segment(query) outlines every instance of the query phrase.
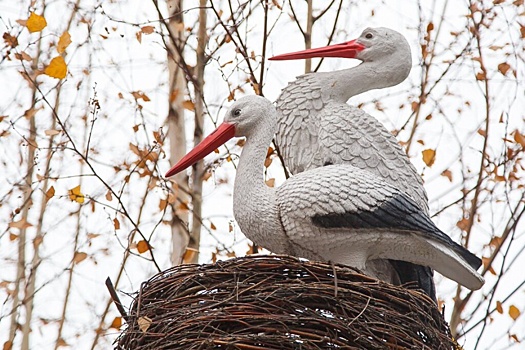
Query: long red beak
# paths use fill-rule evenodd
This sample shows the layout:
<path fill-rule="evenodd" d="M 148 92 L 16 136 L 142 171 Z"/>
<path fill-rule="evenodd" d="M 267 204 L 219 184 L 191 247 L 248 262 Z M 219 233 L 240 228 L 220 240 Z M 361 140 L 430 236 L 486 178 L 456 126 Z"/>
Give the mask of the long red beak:
<path fill-rule="evenodd" d="M 332 45 L 324 47 L 311 49 L 290 53 L 274 56 L 268 60 L 282 60 L 305 59 L 317 57 L 329 57 L 352 58 L 356 58 L 357 54 L 361 51 L 365 49 L 365 46 L 356 42 L 357 39 L 343 43 Z"/>
<path fill-rule="evenodd" d="M 215 150 L 220 146 L 235 136 L 235 125 L 224 121 L 219 127 L 203 140 L 192 150 L 187 154 L 165 174 L 165 177 L 169 177 L 178 173 L 196 163 Z"/>

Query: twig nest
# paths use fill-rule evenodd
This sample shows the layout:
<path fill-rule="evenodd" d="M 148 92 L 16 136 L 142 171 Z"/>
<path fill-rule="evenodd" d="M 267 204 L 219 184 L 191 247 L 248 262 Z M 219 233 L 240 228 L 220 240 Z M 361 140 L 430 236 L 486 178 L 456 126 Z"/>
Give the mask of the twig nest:
<path fill-rule="evenodd" d="M 381 282 L 343 266 L 317 262 L 311 262 L 287 256 L 249 256 L 205 265 L 183 265 L 166 270 L 145 282 L 133 301 L 127 321 L 128 326 L 117 340 L 117 349 L 295 349 L 453 349 L 457 348 L 450 336 L 449 328 L 432 301 L 423 293 Z"/>

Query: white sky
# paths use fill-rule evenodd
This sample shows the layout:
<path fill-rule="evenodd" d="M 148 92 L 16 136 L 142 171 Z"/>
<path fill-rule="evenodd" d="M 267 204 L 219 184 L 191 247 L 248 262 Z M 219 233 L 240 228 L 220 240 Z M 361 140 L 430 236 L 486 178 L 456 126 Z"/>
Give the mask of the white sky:
<path fill-rule="evenodd" d="M 151 2 L 139 1 L 104 2 L 95 10 L 94 1 L 81 2 L 81 13 L 92 20 L 91 33 L 84 24 L 71 31 L 73 43 L 67 51 L 69 75 L 64 84 L 60 115 L 67 120 L 72 133 L 81 145 L 84 138 L 83 118 L 89 111 L 88 101 L 95 89 L 101 106 L 91 142 L 99 153 L 97 171 L 116 188 L 121 188 L 124 175 L 116 175 L 109 165 L 136 160 L 128 146 L 130 142 L 144 146 L 151 144 L 151 132 L 163 127 L 167 107 L 167 74 L 163 65 L 165 54 L 158 34 L 142 35 L 142 44 L 135 39 L 136 27 L 112 21 L 107 18 L 142 24 L 156 19 Z M 456 189 L 462 182 L 462 168 L 458 154 L 473 172 L 477 171 L 482 139 L 476 132 L 484 118 L 482 90 L 472 76 L 480 68 L 469 58 L 476 53 L 469 52 L 463 62 L 436 87 L 424 108 L 430 112 L 436 106 L 442 110 L 418 129 L 416 139 L 424 139 L 425 146 L 415 143 L 410 153 L 412 161 L 423 174 L 433 213 L 462 195 Z M 55 321 L 47 324 L 41 320 L 55 320 L 60 314 L 66 280 L 64 270 L 71 258 L 71 246 L 76 222 L 72 214 L 80 207 L 67 199 L 67 190 L 82 183 L 83 192 L 93 197 L 105 195 L 106 191 L 94 178 L 76 176 L 80 170 L 78 162 L 58 156 L 51 172 L 64 178 L 53 183 L 57 194 L 53 201 L 53 214 L 46 217 L 44 227 L 47 233 L 42 250 L 44 261 L 39 271 L 37 286 L 43 286 L 36 297 L 33 348 L 46 349 L 53 347 L 57 330 Z M 114 233 L 112 202 L 98 208 L 94 214 L 86 206 L 81 213 L 83 231 L 78 250 L 89 252 L 89 258 L 76 267 L 65 339 L 74 349 L 88 349 L 108 296 L 103 283 L 107 275 L 114 279 L 124 252 L 116 238 L 125 244 L 131 226 L 121 219 L 122 229 Z M 389 0 L 354 3 L 351 10 L 342 12 L 334 43 L 356 38 L 365 27 L 386 26 L 402 32 L 412 44 L 414 67 L 407 81 L 394 88 L 367 93 L 350 100 L 351 104 L 365 103 L 363 108 L 391 129 L 399 129 L 407 120 L 420 77 L 417 23 L 419 16 L 437 23 L 445 1 L 400 4 Z M 0 138 L 0 159 L 7 168 L 0 178 L 0 198 L 24 176 L 26 170 L 19 166 L 20 135 L 27 133 L 27 125 L 17 119 L 30 104 L 27 86 L 18 72 L 22 68 L 18 62 L 4 60 L 0 65 L 0 80 L 10 83 L 0 85 L 0 115 L 9 116 L 0 125 L 0 132 L 8 128 L 8 121 L 15 123 L 9 138 Z M 501 137 L 518 126 L 524 132 L 523 62 L 508 62 L 517 67 L 520 86 L 496 72 L 503 55 L 500 51 L 487 52 L 487 67 L 496 78 L 490 82 L 495 92 L 492 104 L 492 114 L 490 152 L 496 156 L 503 151 Z M 232 164 L 225 164 L 216 170 L 212 178 L 205 183 L 203 213 L 206 224 L 211 220 L 217 228 L 213 235 L 227 246 L 234 244 L 237 253 L 242 256 L 247 249 L 246 241 L 237 228 L 233 234 L 228 232 L 228 224 L 232 218 L 231 197 L 234 170 Z M 482 219 L 473 232 L 472 252 L 488 255 L 485 245 L 493 232 L 500 232 L 509 215 L 508 208 L 496 200 L 504 198 L 503 186 L 497 185 L 492 192 L 481 194 L 487 202 Z M 513 324 L 506 313 L 511 303 L 525 311 L 523 289 L 504 304 L 504 315 L 495 314 L 477 349 L 505 349 L 510 345 L 505 331 L 509 327 L 523 340 L 525 323 L 522 317 Z M 205 95 L 212 119 L 223 118 L 218 106 L 227 105 L 228 88 L 217 66 L 238 58 L 231 43 L 220 49 L 207 70 Z M 294 23 L 285 13 L 279 20 L 268 42 L 268 56 L 303 49 L 302 39 Z M 267 62 L 264 95 L 274 101 L 282 88 L 305 68 L 300 62 Z M 49 51 L 49 59 L 57 54 L 48 46 L 65 28 L 64 14 L 69 14 L 70 3 L 60 0 L 49 4 L 45 14 L 49 26 L 45 30 L 44 51 Z M 119 289 L 129 292 L 137 290 L 142 282 L 155 272 L 151 264 L 134 256 L 127 265 L 126 276 Z M 16 245 L 4 233 L 0 238 L 0 280 L 11 281 L 15 276 Z M 15 19 L 27 18 L 28 3 L 0 0 L 1 32 L 17 26 Z M 465 30 L 466 4 L 448 2 L 442 33 Z M 460 230 L 455 226 L 462 214 L 458 207 L 452 207 L 434 218 L 439 227 L 459 242 Z M 169 230 L 163 225 L 154 235 L 155 255 L 163 268 L 169 267 Z M 134 216 L 138 213 L 140 195 L 146 191 L 145 183 L 135 179 L 132 186 L 124 188 L 125 198 Z M 515 51 L 523 50 L 523 40 L 488 29 L 483 36 L 484 46 L 502 45 L 511 40 L 518 43 Z M 503 299 L 523 278 L 521 271 L 515 269 L 501 280 L 494 302 Z M 256 55 L 260 55 L 261 11 L 248 22 L 248 36 Z M 333 20 L 332 13 L 314 26 L 313 47 L 324 45 Z M 447 302 L 446 315 L 450 315 L 455 284 L 437 277 L 438 293 Z M 12 209 L 21 199 L 11 198 L 9 204 L 0 206 L 0 235 L 6 229 Z M 0 341 L 7 338 L 10 304 L 6 302 L 0 306 Z M 217 242 L 203 231 L 201 262 L 208 262 Z M 152 101 L 143 103 L 143 115 L 137 112 L 129 92 L 143 90 Z M 341 59 L 330 59 L 323 62 L 322 71 L 346 68 L 357 63 Z M 19 38 L 20 48 L 34 53 L 36 36 L 23 31 Z M 431 168 L 425 168 L 420 155 L 424 148 L 437 148 L 436 162 Z M 154 213 L 165 191 L 157 186 L 148 199 L 147 212 Z M 451 45 L 452 35 L 445 35 L 438 45 L 438 51 L 452 48 L 453 52 L 466 41 L 466 36 Z M 494 27 L 501 28 L 516 21 L 513 11 L 502 10 Z M 41 88 L 53 101 L 56 80 L 40 75 Z M 37 114 L 39 131 L 50 127 L 48 108 L 46 108 Z M 523 225 L 520 226 L 510 256 L 515 256 L 524 244 Z M 283 181 L 282 171 L 275 160 L 269 170 L 269 177 L 277 177 L 277 184 Z M 141 229 L 149 234 L 158 219 L 153 214 L 142 222 Z M 467 349 L 473 349 L 478 329 L 459 341 Z M 131 127 L 142 122 L 146 125 L 150 139 L 143 133 L 134 133 Z M 431 71 L 431 81 L 439 76 L 446 65 L 440 64 Z M 188 11 L 185 25 L 193 24 L 198 11 Z M 452 183 L 439 174 L 446 169 L 452 170 L 454 178 Z M 500 113 L 509 114 L 508 124 L 498 123 Z M 88 76 L 81 72 L 91 59 L 93 67 Z M 244 81 L 245 76 L 235 71 L 230 80 Z M 110 335 L 101 343 L 101 349 L 109 346 L 114 336 Z M 45 144 L 48 138 L 43 133 L 38 135 L 39 146 Z M 385 107 L 382 113 L 371 102 L 377 99 Z M 162 173 L 170 167 L 165 159 L 160 165 Z M 516 266 L 525 266 L 525 259 L 520 254 Z M 494 280 L 489 276 L 484 292 L 489 290 Z M 7 300 L 6 290 L 1 288 L 0 300 Z M 484 309 L 475 311 L 475 321 L 483 315 Z M 88 232 L 101 235 L 91 240 L 86 238 Z M 298 14 L 305 12 L 301 2 L 297 2 Z M 36 208 L 30 212 L 29 222 L 36 217 Z M 408 139 L 408 131 L 399 134 L 401 140 Z M 108 323 L 118 313 L 113 307 Z M 206 134 L 214 127 L 208 119 Z M 272 20 L 277 20 L 277 10 L 271 13 Z M 461 105 L 464 99 L 470 100 L 470 106 Z M 481 298 L 483 292 L 476 292 L 475 300 Z M 124 93 L 124 100 L 117 97 L 119 92 Z M 251 94 L 250 86 L 245 86 L 246 93 Z M 225 67 L 225 72 L 233 68 L 232 64 Z"/>

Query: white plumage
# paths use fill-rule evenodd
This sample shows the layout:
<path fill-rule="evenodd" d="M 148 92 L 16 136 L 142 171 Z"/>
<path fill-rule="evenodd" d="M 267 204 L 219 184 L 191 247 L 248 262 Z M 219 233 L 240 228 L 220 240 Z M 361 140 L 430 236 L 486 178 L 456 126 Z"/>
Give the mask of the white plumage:
<path fill-rule="evenodd" d="M 479 289 L 483 283 L 483 278 L 475 271 L 481 264 L 480 260 L 440 231 L 412 199 L 369 172 L 346 164 L 322 167 L 303 172 L 289 179 L 277 189 L 266 187 L 263 176 L 263 163 L 277 124 L 277 112 L 268 100 L 256 95 L 240 99 L 232 105 L 226 115 L 224 123 L 178 163 L 167 172 L 166 176 L 170 176 L 186 168 L 204 157 L 230 138 L 245 136 L 247 140 L 239 161 L 234 188 L 234 215 L 242 231 L 254 242 L 274 252 L 350 265 L 366 271 L 370 262 L 376 259 L 394 259 L 429 266 L 470 289 Z"/>
<path fill-rule="evenodd" d="M 424 213 L 428 214 L 428 202 L 421 178 L 394 136 L 377 120 L 360 109 L 346 104 L 348 98 L 369 90 L 396 85 L 404 81 L 410 72 L 412 60 L 409 44 L 401 34 L 386 28 L 366 28 L 358 39 L 346 43 L 281 55 L 270 59 L 283 60 L 317 57 L 343 57 L 361 59 L 363 63 L 353 68 L 333 72 L 313 73 L 302 75 L 285 87 L 276 102 L 278 113 L 278 128 L 276 138 L 276 143 L 283 156 L 287 168 L 294 174 L 330 164 L 348 164 L 366 171 L 387 182 L 412 199 Z M 369 268 L 369 273 L 388 282 L 399 284 L 414 281 L 430 296 L 435 300 L 435 287 L 432 279 L 433 273 L 430 269 L 392 261 L 376 261 L 376 267 Z"/>

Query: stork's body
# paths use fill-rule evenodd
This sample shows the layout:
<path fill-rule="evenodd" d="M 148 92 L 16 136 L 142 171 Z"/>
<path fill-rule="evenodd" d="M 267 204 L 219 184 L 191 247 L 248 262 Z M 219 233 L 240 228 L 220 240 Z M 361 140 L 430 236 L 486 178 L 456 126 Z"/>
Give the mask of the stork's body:
<path fill-rule="evenodd" d="M 283 89 L 277 101 L 277 107 L 279 118 L 276 142 L 282 153 L 286 166 L 294 174 L 331 164 L 347 164 L 366 171 L 387 182 L 412 199 L 424 213 L 428 215 L 428 202 L 421 178 L 394 136 L 376 119 L 358 108 L 345 104 L 349 98 L 368 90 L 396 85 L 405 80 L 411 70 L 411 58 L 410 47 L 402 35 L 392 30 L 384 28 L 367 28 L 358 39 L 342 44 L 278 56 L 271 59 L 294 59 L 316 57 L 344 57 L 361 59 L 363 63 L 353 68 L 333 72 L 313 73 L 303 75 Z M 415 281 L 435 300 L 435 290 L 430 269 L 392 261 L 379 263 L 373 275 L 389 282 L 398 283 Z"/>
<path fill-rule="evenodd" d="M 277 113 L 269 101 L 260 97 L 252 96 L 241 99 L 230 108 L 223 124 L 168 172 L 165 176 L 171 176 L 194 163 L 234 136 L 246 136 L 247 140 L 239 160 L 234 189 L 234 215 L 240 227 L 248 238 L 274 252 L 350 265 L 366 271 L 369 262 L 378 259 L 394 259 L 429 266 L 470 289 L 479 289 L 483 283 L 482 277 L 475 271 L 481 264 L 480 260 L 440 231 L 412 199 L 367 171 L 348 165 L 332 165 L 303 172 L 289 179 L 277 189 L 267 187 L 264 182 L 263 165 L 267 148 L 275 131 Z"/>

